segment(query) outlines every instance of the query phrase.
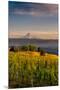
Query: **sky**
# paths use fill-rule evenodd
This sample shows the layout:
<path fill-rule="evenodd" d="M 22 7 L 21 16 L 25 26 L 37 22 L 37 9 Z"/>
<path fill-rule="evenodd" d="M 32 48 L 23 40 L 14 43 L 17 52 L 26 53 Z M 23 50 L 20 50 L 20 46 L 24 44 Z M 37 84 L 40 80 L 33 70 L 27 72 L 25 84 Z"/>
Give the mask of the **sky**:
<path fill-rule="evenodd" d="M 8 24 L 9 22 L 8 26 L 9 24 L 9 38 L 21 38 L 29 33 L 30 33 L 31 37 L 33 38 L 48 39 L 58 39 L 58 5 L 56 4 L 52 4 L 36 3 L 23 2 L 9 1 L 9 2 L 9 6 L 8 4 L 9 11 Z"/>

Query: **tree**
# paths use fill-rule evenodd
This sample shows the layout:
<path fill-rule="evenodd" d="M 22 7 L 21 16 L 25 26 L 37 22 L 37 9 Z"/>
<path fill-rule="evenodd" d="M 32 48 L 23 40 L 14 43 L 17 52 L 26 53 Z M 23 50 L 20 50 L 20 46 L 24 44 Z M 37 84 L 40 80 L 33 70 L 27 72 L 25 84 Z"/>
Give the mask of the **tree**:
<path fill-rule="evenodd" d="M 30 51 L 36 51 L 36 47 L 34 45 L 30 45 L 28 46 L 29 50 Z"/>
<path fill-rule="evenodd" d="M 15 51 L 14 48 L 14 46 L 12 46 L 9 51 Z"/>
<path fill-rule="evenodd" d="M 37 51 L 40 52 L 41 50 L 41 48 L 39 46 Z"/>
<path fill-rule="evenodd" d="M 28 51 L 28 47 L 24 45 L 25 46 L 21 46 L 21 50 L 24 51 Z"/>
<path fill-rule="evenodd" d="M 40 52 L 40 55 L 45 55 L 45 51 L 39 47 L 38 48 L 38 52 Z"/>

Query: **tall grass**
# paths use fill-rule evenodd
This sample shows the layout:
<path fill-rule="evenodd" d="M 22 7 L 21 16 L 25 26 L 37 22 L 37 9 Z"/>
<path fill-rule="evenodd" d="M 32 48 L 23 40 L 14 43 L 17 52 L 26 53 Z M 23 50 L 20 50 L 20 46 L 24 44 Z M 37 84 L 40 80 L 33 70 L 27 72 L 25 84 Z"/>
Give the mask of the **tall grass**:
<path fill-rule="evenodd" d="M 58 57 L 56 55 L 48 54 L 47 54 L 43 56 L 41 56 L 39 52 L 25 51 L 21 51 L 19 52 L 9 52 L 9 87 L 11 88 L 20 87 L 18 88 L 22 87 L 20 88 L 25 87 L 34 87 L 45 86 L 49 86 L 58 85 Z"/>

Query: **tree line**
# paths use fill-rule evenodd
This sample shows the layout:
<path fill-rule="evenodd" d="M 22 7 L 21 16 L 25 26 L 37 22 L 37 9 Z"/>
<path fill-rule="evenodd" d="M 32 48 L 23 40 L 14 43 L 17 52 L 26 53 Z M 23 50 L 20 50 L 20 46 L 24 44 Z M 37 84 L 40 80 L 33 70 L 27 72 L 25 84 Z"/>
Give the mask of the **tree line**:
<path fill-rule="evenodd" d="M 20 51 L 35 51 L 40 52 L 41 55 L 45 55 L 45 51 L 39 47 L 37 47 L 34 45 L 22 45 L 24 46 L 14 47 L 16 46 L 11 46 L 9 49 L 9 51 L 15 52 Z"/>

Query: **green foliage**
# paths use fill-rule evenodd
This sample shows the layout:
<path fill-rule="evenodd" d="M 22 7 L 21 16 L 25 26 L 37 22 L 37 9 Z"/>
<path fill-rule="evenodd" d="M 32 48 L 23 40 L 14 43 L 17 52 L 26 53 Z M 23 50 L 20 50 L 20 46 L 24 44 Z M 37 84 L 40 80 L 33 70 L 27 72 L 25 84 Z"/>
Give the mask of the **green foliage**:
<path fill-rule="evenodd" d="M 10 49 L 10 51 L 16 52 L 19 51 L 36 51 L 36 46 L 32 45 L 25 45 L 18 47 L 13 47 L 13 45 Z"/>
<path fill-rule="evenodd" d="M 53 85 L 51 86 L 56 85 L 58 85 L 58 58 L 54 56 L 55 57 L 51 56 L 47 55 L 48 56 L 31 56 L 31 53 L 33 53 L 28 51 L 22 52 L 23 51 L 19 52 L 9 52 L 9 87 L 12 88 L 18 87 L 16 88 L 20 87 L 18 88 L 23 87 L 29 87 L 38 86 L 36 87 L 43 86 L 49 86 Z"/>
<path fill-rule="evenodd" d="M 24 51 L 36 51 L 36 47 L 33 45 L 25 45 L 27 46 L 23 45 L 25 46 L 21 46 L 21 50 Z"/>
<path fill-rule="evenodd" d="M 22 46 L 21 45 L 21 50 L 24 51 L 28 51 L 28 46 L 24 46 L 26 45 Z"/>
<path fill-rule="evenodd" d="M 32 45 L 28 45 L 29 51 L 36 51 L 36 46 Z"/>

